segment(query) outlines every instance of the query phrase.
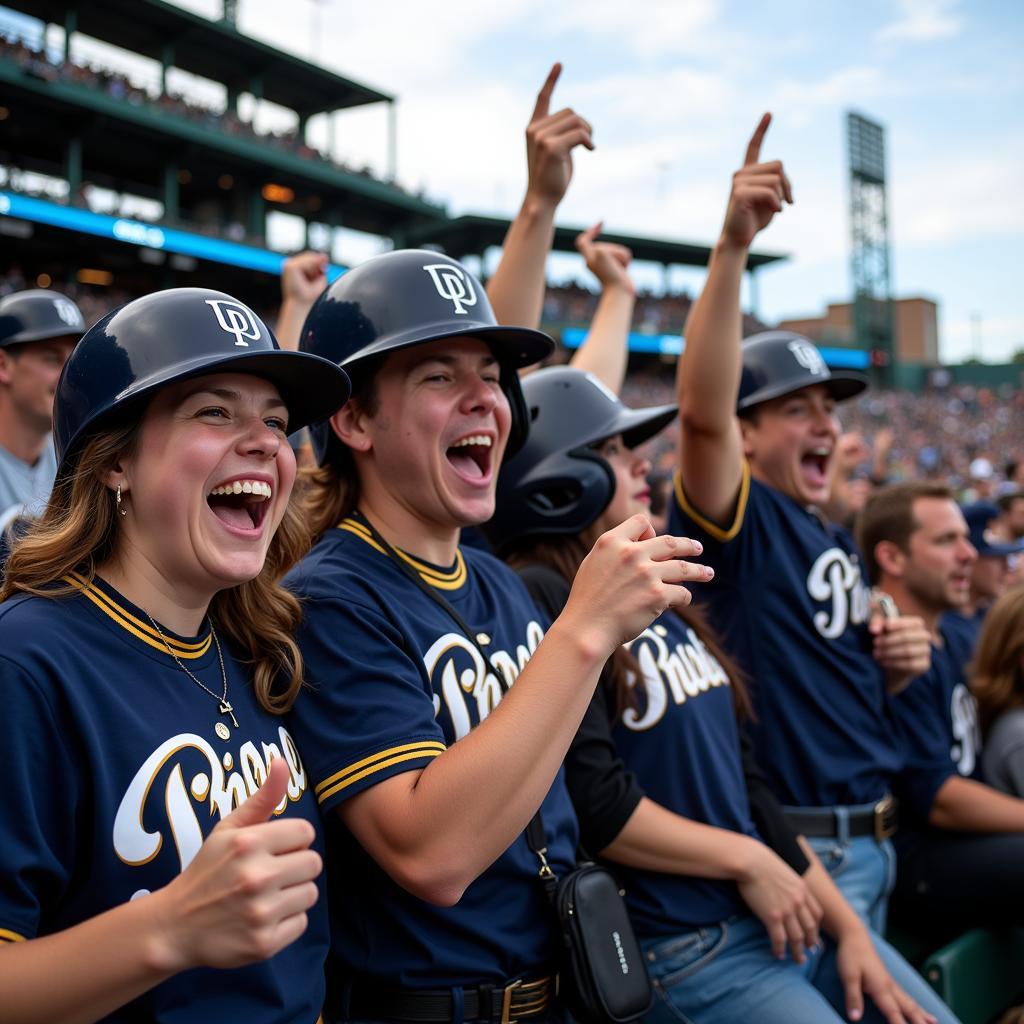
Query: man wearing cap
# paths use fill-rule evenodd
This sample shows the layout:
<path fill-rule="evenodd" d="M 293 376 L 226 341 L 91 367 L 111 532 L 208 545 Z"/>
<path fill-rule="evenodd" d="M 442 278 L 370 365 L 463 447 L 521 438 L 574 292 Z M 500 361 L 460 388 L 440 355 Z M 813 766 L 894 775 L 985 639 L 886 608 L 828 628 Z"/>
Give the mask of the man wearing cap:
<path fill-rule="evenodd" d="M 0 531 L 19 514 L 37 515 L 45 505 L 56 472 L 56 461 L 50 436 L 53 400 L 58 380 L 65 361 L 85 328 L 81 312 L 71 300 L 53 291 L 31 290 L 12 294 L 0 299 Z"/>
<path fill-rule="evenodd" d="M 828 522 L 820 510 L 830 495 L 830 469 L 840 431 L 834 407 L 867 387 L 862 375 L 832 372 L 810 340 L 785 332 L 769 332 L 741 343 L 740 283 L 751 241 L 793 195 L 780 162 L 760 163 L 760 147 L 770 119 L 765 115 L 751 139 L 743 168 L 735 174 L 722 234 L 712 254 L 706 285 L 690 316 L 676 380 L 682 425 L 670 529 L 699 539 L 716 574 L 714 583 L 696 592 L 732 654 L 748 673 L 756 713 L 752 736 L 761 769 L 798 831 L 804 835 L 851 905 L 872 929 L 874 948 L 898 983 L 920 1000 L 923 982 L 882 936 L 895 856 L 889 837 L 894 829 L 893 783 L 904 763 L 885 690 L 928 669 L 929 638 L 921 620 L 874 614 L 856 546 L 844 530 Z M 846 972 L 840 978 L 847 993 L 855 983 Z"/>
<path fill-rule="evenodd" d="M 981 737 L 976 704 L 967 684 L 966 669 L 974 651 L 970 633 L 951 624 L 957 610 L 968 606 L 978 557 L 974 537 L 984 545 L 984 517 L 998 512 L 993 506 L 968 508 L 968 521 L 948 488 L 934 482 L 914 481 L 884 487 L 869 498 L 859 522 L 858 536 L 871 579 L 889 595 L 901 611 L 922 617 L 932 637 L 931 667 L 893 698 L 893 709 L 908 755 L 900 786 L 907 795 L 896 842 L 899 867 L 896 894 L 912 920 L 940 930 L 937 939 L 979 925 L 1024 923 L 1024 801 L 1002 794 L 979 781 Z M 985 556 L 1005 562 L 1006 554 Z"/>
<path fill-rule="evenodd" d="M 977 502 L 962 509 L 968 529 L 970 541 L 978 554 L 971 573 L 968 599 L 964 604 L 944 615 L 943 624 L 966 632 L 970 639 L 972 652 L 988 609 L 1012 584 L 1013 562 L 1024 549 L 1024 538 L 1006 539 L 997 532 L 1002 513 L 997 505 L 989 502 Z"/>

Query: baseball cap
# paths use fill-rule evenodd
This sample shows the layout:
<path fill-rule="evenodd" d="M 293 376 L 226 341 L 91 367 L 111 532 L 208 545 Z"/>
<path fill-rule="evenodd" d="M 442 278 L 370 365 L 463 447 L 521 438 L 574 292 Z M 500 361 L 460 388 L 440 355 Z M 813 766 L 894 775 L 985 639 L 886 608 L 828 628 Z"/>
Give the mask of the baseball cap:
<path fill-rule="evenodd" d="M 992 535 L 989 524 L 1001 514 L 999 509 L 995 504 L 988 502 L 978 502 L 961 509 L 969 529 L 971 543 L 977 549 L 979 556 L 1002 557 L 1017 554 L 1024 551 L 1024 539 L 1016 541 L 1005 541 Z"/>

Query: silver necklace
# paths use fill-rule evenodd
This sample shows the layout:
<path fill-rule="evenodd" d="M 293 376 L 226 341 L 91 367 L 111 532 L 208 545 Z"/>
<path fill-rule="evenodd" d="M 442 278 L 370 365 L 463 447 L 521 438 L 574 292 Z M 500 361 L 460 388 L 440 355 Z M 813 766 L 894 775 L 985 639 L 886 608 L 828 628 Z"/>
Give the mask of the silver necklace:
<path fill-rule="evenodd" d="M 204 691 L 218 701 L 218 713 L 229 715 L 235 728 L 239 727 L 233 711 L 233 707 L 228 700 L 228 681 L 221 648 L 215 629 L 211 620 L 210 625 L 210 631 L 216 646 L 222 677 L 222 692 L 219 696 L 190 671 L 174 652 L 162 630 L 151 614 L 147 611 L 147 616 L 161 639 L 168 653 L 183 672 Z M 227 727 L 225 723 L 219 721 L 215 729 L 221 738 L 226 739 Z"/>

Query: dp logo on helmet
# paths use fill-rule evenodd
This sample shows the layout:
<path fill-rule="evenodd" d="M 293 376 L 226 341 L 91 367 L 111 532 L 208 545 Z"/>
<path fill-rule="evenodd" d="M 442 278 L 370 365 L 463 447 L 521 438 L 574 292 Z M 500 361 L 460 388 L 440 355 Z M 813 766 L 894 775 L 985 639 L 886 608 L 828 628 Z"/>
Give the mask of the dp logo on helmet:
<path fill-rule="evenodd" d="M 213 300 L 209 299 L 204 301 L 215 311 L 218 324 L 224 331 L 235 336 L 235 346 L 248 347 L 248 342 L 242 339 L 259 340 L 261 336 L 260 327 L 252 311 L 240 303 L 219 299 Z"/>
<path fill-rule="evenodd" d="M 456 315 L 467 313 L 466 307 L 474 306 L 478 300 L 471 280 L 461 268 L 447 264 L 430 264 L 422 268 L 429 273 L 439 295 L 453 303 Z"/>

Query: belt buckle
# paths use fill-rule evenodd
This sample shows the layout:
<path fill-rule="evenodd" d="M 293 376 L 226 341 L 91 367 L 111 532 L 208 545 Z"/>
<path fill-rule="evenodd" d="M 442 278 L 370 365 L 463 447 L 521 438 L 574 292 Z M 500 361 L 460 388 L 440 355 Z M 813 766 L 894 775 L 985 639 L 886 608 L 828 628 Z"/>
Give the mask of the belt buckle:
<path fill-rule="evenodd" d="M 512 998 L 514 993 L 522 984 L 522 980 L 518 980 L 509 984 L 503 991 L 502 1006 L 500 1024 L 515 1024 L 515 1018 L 510 1017 Z"/>
<path fill-rule="evenodd" d="M 887 794 L 875 805 L 873 813 L 874 838 L 877 842 L 881 842 L 895 834 L 897 827 L 897 803 L 891 794 Z"/>

